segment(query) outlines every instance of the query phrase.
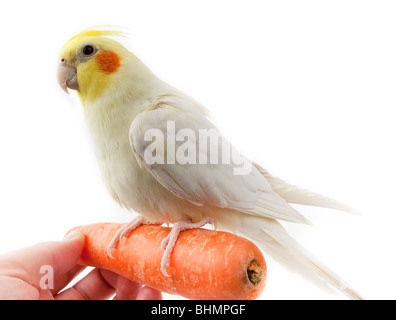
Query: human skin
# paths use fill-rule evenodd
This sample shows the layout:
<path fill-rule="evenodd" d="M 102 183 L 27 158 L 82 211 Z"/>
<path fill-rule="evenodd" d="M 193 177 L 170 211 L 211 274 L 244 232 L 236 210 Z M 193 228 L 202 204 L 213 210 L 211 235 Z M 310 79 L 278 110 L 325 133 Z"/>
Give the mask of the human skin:
<path fill-rule="evenodd" d="M 112 298 L 119 300 L 157 300 L 162 298 L 162 293 L 147 286 L 143 286 L 109 271 L 102 269 L 94 269 L 71 287 L 65 288 L 85 267 L 77 264 L 84 245 L 84 236 L 79 230 L 69 234 L 61 241 L 45 242 L 4 254 L 0 256 L 0 300 L 99 300 Z M 52 286 L 47 286 L 40 283 L 44 275 L 42 271 L 42 266 L 49 266 L 53 272 Z"/>

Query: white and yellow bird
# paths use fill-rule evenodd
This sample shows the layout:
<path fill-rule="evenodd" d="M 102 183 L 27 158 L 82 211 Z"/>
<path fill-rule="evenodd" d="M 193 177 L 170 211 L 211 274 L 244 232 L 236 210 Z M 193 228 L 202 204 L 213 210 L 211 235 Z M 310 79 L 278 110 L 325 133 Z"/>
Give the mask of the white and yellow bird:
<path fill-rule="evenodd" d="M 242 156 L 216 130 L 213 124 L 209 121 L 204 107 L 189 97 L 159 79 L 133 54 L 111 37 L 124 35 L 117 31 L 85 29 L 66 42 L 59 55 L 58 81 L 63 90 L 73 89 L 77 91 L 84 107 L 85 116 L 103 179 L 110 194 L 121 206 L 141 214 L 118 233 L 109 245 L 109 255 L 120 239 L 142 223 L 173 223 L 172 231 L 162 244 L 165 251 L 162 260 L 162 272 L 166 275 L 169 258 L 180 231 L 212 223 L 253 240 L 261 246 L 263 250 L 288 268 L 319 284 L 331 284 L 353 298 L 360 299 L 359 295 L 338 276 L 300 246 L 285 230 L 277 220 L 301 223 L 310 223 L 288 203 L 295 203 L 332 208 L 350 212 L 354 210 L 334 200 L 288 184 Z M 216 154 L 222 155 L 216 160 Z"/>

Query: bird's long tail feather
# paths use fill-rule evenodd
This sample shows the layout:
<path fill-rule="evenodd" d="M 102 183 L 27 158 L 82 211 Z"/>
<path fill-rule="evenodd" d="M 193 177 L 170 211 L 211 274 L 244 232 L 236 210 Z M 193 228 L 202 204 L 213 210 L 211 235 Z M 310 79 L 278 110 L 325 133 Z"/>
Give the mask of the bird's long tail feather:
<path fill-rule="evenodd" d="M 255 164 L 258 170 L 260 171 L 270 184 L 274 191 L 277 193 L 285 200 L 289 203 L 308 205 L 321 207 L 334 209 L 339 210 L 350 213 L 359 215 L 361 213 L 359 211 L 353 208 L 338 201 L 322 195 L 300 187 L 292 185 L 277 177 L 272 176 L 268 171 L 259 166 L 260 165 Z"/>
<path fill-rule="evenodd" d="M 363 298 L 336 274 L 317 259 L 293 239 L 281 225 L 276 220 L 243 215 L 237 228 L 236 232 L 258 244 L 264 251 L 272 256 L 276 260 L 287 268 L 294 272 L 297 272 L 323 289 L 328 289 L 332 287 L 329 284 L 354 299 L 361 299 Z"/>

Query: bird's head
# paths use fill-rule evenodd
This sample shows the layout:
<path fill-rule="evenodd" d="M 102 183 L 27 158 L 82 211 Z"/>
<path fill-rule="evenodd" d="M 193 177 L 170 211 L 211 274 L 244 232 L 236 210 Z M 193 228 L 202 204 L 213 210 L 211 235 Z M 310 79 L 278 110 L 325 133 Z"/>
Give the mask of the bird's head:
<path fill-rule="evenodd" d="M 108 36 L 122 36 L 124 33 L 117 31 L 102 31 L 86 29 L 76 35 L 66 42 L 61 51 L 58 60 L 58 80 L 59 84 L 64 91 L 68 93 L 68 89 L 72 89 L 77 90 L 83 102 L 90 102 L 94 101 L 119 80 L 119 74 L 123 67 L 124 61 L 130 54 L 128 50 L 115 40 L 108 38 Z"/>

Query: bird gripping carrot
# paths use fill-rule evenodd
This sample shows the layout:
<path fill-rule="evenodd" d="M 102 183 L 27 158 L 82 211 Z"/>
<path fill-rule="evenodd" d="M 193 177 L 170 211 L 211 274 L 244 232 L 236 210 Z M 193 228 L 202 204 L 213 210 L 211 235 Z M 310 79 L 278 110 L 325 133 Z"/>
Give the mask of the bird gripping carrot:
<path fill-rule="evenodd" d="M 288 203 L 296 203 L 331 208 L 354 213 L 354 209 L 329 198 L 289 184 L 278 178 L 245 157 L 221 135 L 209 119 L 208 112 L 201 104 L 160 79 L 132 53 L 113 38 L 124 34 L 118 31 L 87 29 L 74 36 L 66 42 L 59 55 L 58 81 L 63 91 L 76 90 L 84 108 L 85 117 L 104 183 L 113 199 L 126 209 L 135 211 L 140 215 L 120 230 L 109 244 L 108 254 L 121 245 L 120 240 L 141 224 L 173 223 L 172 230 L 162 243 L 163 253 L 161 269 L 166 276 L 171 254 L 181 231 L 200 227 L 208 223 L 216 224 L 220 228 L 237 233 L 258 243 L 262 249 L 285 266 L 320 285 L 330 284 L 354 299 L 361 299 L 360 295 L 346 284 L 342 279 L 298 244 L 286 231 L 278 220 L 296 223 L 310 223 L 307 219 Z"/>

